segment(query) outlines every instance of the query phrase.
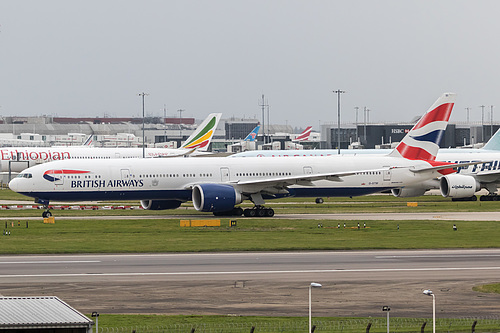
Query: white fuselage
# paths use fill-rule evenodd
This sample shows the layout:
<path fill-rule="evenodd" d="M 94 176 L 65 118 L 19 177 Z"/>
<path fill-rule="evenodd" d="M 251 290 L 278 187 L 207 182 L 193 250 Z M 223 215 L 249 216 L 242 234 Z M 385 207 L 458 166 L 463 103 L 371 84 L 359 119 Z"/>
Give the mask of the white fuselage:
<path fill-rule="evenodd" d="M 229 156 L 230 158 L 249 157 L 296 157 L 319 156 L 333 156 L 338 155 L 338 149 L 314 149 L 312 150 L 256 150 L 237 153 Z M 443 161 L 447 159 L 449 154 L 456 154 L 457 157 L 459 154 L 482 153 L 494 153 L 496 152 L 500 154 L 500 151 L 480 149 L 467 149 L 450 148 L 446 149 L 440 149 L 435 160 Z M 387 155 L 394 149 L 340 149 L 340 155 Z"/>
<path fill-rule="evenodd" d="M 70 147 L 34 147 L 0 148 L 0 172 L 20 172 L 25 169 L 32 166 L 52 161 L 73 159 L 84 160 L 100 160 L 105 159 L 107 160 L 117 158 L 121 159 L 126 158 L 143 158 L 143 148 L 105 148 L 83 147 Z M 145 148 L 145 157 L 169 157 L 182 155 L 190 151 L 185 149 L 153 148 Z M 199 154 L 195 150 L 192 155 Z"/>
<path fill-rule="evenodd" d="M 82 200 L 175 200 L 186 201 L 191 200 L 191 189 L 195 184 L 229 184 L 246 198 L 255 193 L 277 197 L 290 195 L 302 197 L 335 196 L 354 196 L 374 193 L 394 188 L 414 185 L 437 177 L 441 174 L 435 170 L 415 173 L 410 170 L 429 168 L 429 162 L 386 156 L 331 156 L 282 159 L 208 157 L 159 159 L 99 160 L 90 161 L 80 160 L 57 161 L 31 167 L 12 180 L 9 185 L 11 189 L 25 195 L 45 200 L 77 201 Z M 305 178 L 311 175 L 318 175 L 318 180 L 303 180 L 290 183 L 291 179 Z"/>
<path fill-rule="evenodd" d="M 457 173 L 462 175 L 481 176 L 478 180 L 481 184 L 500 182 L 500 151 L 496 150 L 478 149 L 440 149 L 436 157 L 436 161 L 455 163 L 462 163 L 483 161 L 486 163 L 467 166 L 458 168 Z M 338 150 L 310 150 L 302 151 L 270 150 L 268 151 L 251 151 L 230 155 L 229 158 L 247 158 L 252 157 L 278 158 L 287 159 L 293 157 L 302 157 L 300 158 L 319 156 L 338 156 Z M 341 156 L 351 156 L 384 155 L 392 151 L 387 149 L 369 149 L 363 150 L 351 149 L 349 150 L 341 150 Z M 428 186 L 431 183 L 426 183 L 424 187 L 433 188 Z M 435 185 L 439 184 L 436 181 Z"/>

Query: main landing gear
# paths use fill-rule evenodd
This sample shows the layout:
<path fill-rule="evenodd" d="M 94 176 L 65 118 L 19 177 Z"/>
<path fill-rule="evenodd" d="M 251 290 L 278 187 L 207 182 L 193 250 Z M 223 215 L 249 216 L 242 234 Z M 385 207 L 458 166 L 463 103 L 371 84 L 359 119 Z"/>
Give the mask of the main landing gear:
<path fill-rule="evenodd" d="M 500 195 L 494 194 L 489 194 L 487 195 L 481 195 L 479 199 L 481 201 L 500 201 Z M 474 195 L 474 196 L 462 198 L 452 198 L 452 201 L 477 201 L 477 196 Z"/>
<path fill-rule="evenodd" d="M 253 208 L 249 208 L 244 210 L 240 207 L 236 207 L 229 211 L 219 212 L 214 212 L 213 215 L 216 216 L 240 216 L 242 215 L 246 217 L 273 217 L 274 215 L 274 210 L 271 208 L 266 208 L 262 206 L 254 206 Z"/>
<path fill-rule="evenodd" d="M 271 208 L 265 208 L 261 206 L 254 206 L 253 208 L 247 209 L 244 210 L 243 215 L 246 217 L 273 217 L 274 215 L 274 210 Z"/>
<path fill-rule="evenodd" d="M 496 194 L 490 194 L 488 195 L 483 195 L 480 197 L 480 201 L 500 201 L 500 196 Z"/>

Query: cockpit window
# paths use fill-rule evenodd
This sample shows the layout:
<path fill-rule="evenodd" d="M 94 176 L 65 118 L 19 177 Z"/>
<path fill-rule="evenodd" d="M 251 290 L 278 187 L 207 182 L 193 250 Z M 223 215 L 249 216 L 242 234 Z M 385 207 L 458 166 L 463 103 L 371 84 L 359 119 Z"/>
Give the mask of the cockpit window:
<path fill-rule="evenodd" d="M 18 178 L 32 178 L 32 174 L 30 173 L 20 173 L 22 174 L 18 174 L 17 177 Z"/>

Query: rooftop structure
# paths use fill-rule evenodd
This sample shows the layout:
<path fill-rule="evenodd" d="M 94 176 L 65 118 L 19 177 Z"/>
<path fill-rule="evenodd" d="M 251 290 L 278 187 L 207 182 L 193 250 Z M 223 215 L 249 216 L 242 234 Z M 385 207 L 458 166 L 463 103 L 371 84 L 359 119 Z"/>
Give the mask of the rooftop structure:
<path fill-rule="evenodd" d="M 0 297 L 0 330 L 41 330 L 50 329 L 54 332 L 70 329 L 73 332 L 92 332 L 93 321 L 58 298 L 53 296 L 49 297 Z"/>

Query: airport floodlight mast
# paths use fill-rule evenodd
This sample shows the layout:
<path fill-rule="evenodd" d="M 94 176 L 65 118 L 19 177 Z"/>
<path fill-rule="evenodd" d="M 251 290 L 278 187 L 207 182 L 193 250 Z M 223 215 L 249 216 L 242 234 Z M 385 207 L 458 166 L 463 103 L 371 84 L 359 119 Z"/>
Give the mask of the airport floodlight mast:
<path fill-rule="evenodd" d="M 164 104 L 164 109 L 163 107 L 164 115 L 164 141 L 166 147 L 167 133 L 167 124 L 166 126 L 167 111 L 166 104 Z"/>
<path fill-rule="evenodd" d="M 482 110 L 481 116 L 482 114 L 481 119 L 481 135 L 482 133 L 481 139 L 483 143 L 485 141 L 484 132 L 484 110 L 485 106 L 483 105 L 480 106 Z"/>
<path fill-rule="evenodd" d="M 143 143 L 142 141 L 143 151 L 143 158 L 145 158 L 145 96 L 149 96 L 150 95 L 144 92 L 143 92 L 137 95 L 142 97 L 142 134 Z"/>
<path fill-rule="evenodd" d="M 337 129 L 338 131 L 337 135 L 338 141 L 338 153 L 340 156 L 340 94 L 345 93 L 345 91 L 339 90 L 335 90 L 332 92 L 337 94 L 338 109 L 337 107 L 338 119 Z"/>
<path fill-rule="evenodd" d="M 495 106 L 491 105 L 490 106 L 490 139 L 493 135 L 493 107 Z"/>
<path fill-rule="evenodd" d="M 270 134 L 269 128 L 270 126 L 270 117 L 269 119 L 270 111 L 270 107 L 268 103 L 267 108 L 267 122 L 268 126 L 267 135 L 269 139 L 270 144 L 272 141 Z"/>
<path fill-rule="evenodd" d="M 266 144 L 266 135 L 265 118 L 265 108 L 270 106 L 266 103 L 264 96 L 265 97 L 263 93 L 262 95 L 262 101 L 260 105 L 262 109 L 262 118 L 263 140 L 263 144 Z M 268 125 L 269 127 L 269 124 Z"/>
<path fill-rule="evenodd" d="M 356 131 L 356 139 L 357 143 L 359 141 L 358 126 L 358 117 L 359 107 L 355 107 L 354 110 L 355 108 L 355 115 Z"/>
<path fill-rule="evenodd" d="M 181 126 L 182 112 L 186 111 L 184 110 L 186 109 L 179 109 L 177 110 L 179 113 L 179 128 L 180 140 L 182 141 L 182 130 Z M 181 142 L 179 143 L 180 145 L 181 143 Z"/>
<path fill-rule="evenodd" d="M 364 108 L 364 140 L 366 144 L 367 138 L 367 116 L 369 109 L 368 110 L 366 106 Z"/>

